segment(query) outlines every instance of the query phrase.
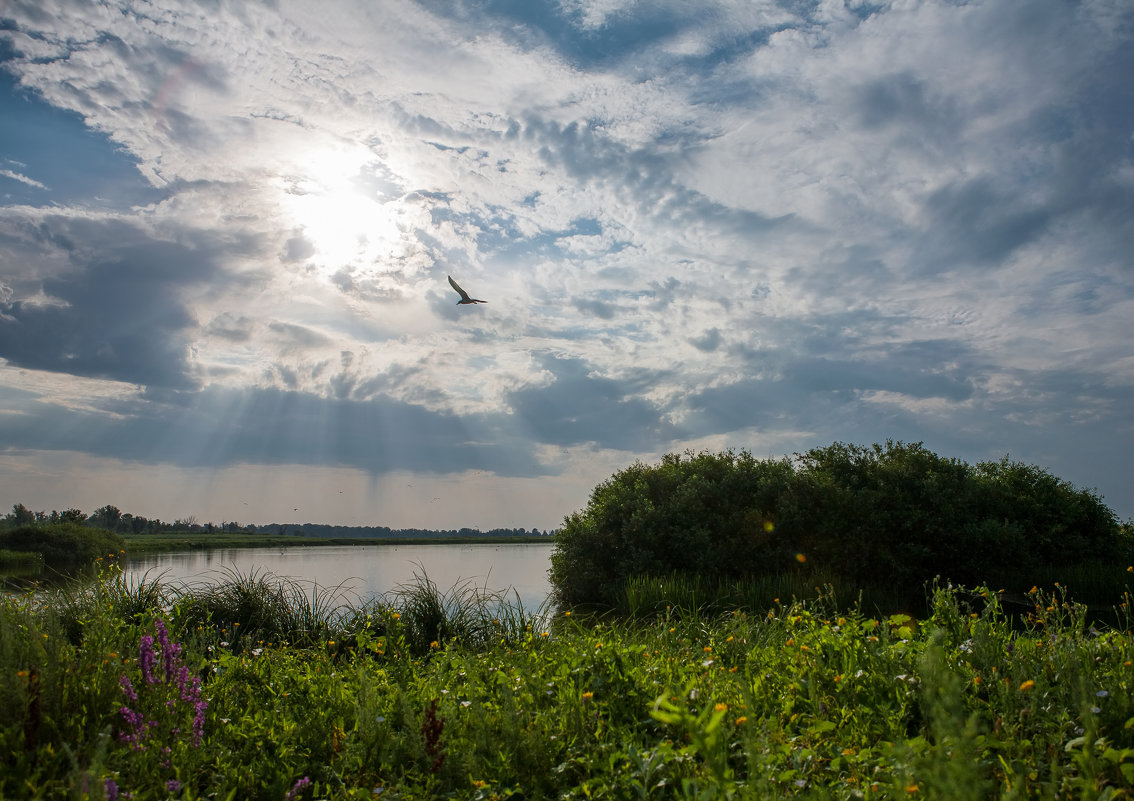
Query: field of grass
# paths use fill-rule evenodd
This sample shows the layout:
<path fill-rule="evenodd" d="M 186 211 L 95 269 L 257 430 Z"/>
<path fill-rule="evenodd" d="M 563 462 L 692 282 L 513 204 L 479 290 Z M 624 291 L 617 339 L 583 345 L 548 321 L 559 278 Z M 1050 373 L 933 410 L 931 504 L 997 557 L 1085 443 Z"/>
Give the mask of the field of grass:
<path fill-rule="evenodd" d="M 0 600 L 0 798 L 77 798 L 364 799 L 897 798 L 1129 798 L 1134 791 L 1134 646 L 1129 598 L 1116 598 L 1118 627 L 1095 627 L 1061 589 L 1029 592 L 1027 614 L 1010 619 L 989 590 L 936 589 L 927 617 L 875 616 L 837 608 L 828 594 L 803 603 L 783 599 L 758 612 L 690 612 L 660 608 L 654 616 L 607 618 L 518 608 L 466 585 L 443 592 L 424 578 L 375 604 L 355 608 L 264 575 L 233 575 L 222 585 L 179 594 L 154 583 L 128 587 L 112 569 L 97 582 L 51 595 L 14 595 Z"/>

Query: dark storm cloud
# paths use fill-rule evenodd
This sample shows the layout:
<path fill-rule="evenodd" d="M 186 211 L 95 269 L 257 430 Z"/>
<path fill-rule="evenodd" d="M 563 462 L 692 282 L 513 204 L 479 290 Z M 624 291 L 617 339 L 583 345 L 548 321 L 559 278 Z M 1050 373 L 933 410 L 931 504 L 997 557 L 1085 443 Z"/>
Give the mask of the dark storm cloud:
<path fill-rule="evenodd" d="M 28 253 L 29 262 L 51 250 L 68 259 L 68 271 L 42 280 L 42 290 L 51 302 L 33 304 L 21 299 L 10 304 L 0 322 L 0 356 L 16 366 L 80 376 L 106 378 L 137 384 L 186 387 L 194 384 L 188 361 L 188 338 L 198 323 L 179 296 L 182 289 L 216 279 L 220 273 L 219 262 L 232 253 L 246 250 L 248 243 L 211 241 L 209 235 L 197 234 L 197 244 L 158 239 L 137 224 L 120 220 L 47 217 L 33 233 L 42 251 Z"/>
<path fill-rule="evenodd" d="M 299 392 L 269 389 L 226 390 L 211 388 L 197 392 L 154 392 L 139 400 L 109 404 L 99 412 L 42 405 L 18 414 L 0 415 L 0 439 L 7 448 L 78 451 L 111 458 L 190 467 L 220 467 L 241 464 L 299 464 L 354 467 L 376 474 L 395 470 L 459 472 L 466 469 L 486 469 L 502 475 L 537 475 L 544 472 L 523 443 L 515 443 L 506 418 L 490 416 L 459 417 L 382 397 L 363 402 L 322 398 Z"/>
<path fill-rule="evenodd" d="M 591 367 L 579 359 L 544 357 L 540 360 L 543 367 L 556 377 L 548 386 L 527 388 L 509 394 L 508 400 L 516 418 L 538 442 L 562 446 L 593 442 L 600 443 L 602 447 L 633 451 L 652 450 L 674 439 L 677 432 L 663 418 L 661 410 L 640 396 L 644 388 L 650 386 L 657 375 L 644 375 L 621 381 L 593 375 Z"/>

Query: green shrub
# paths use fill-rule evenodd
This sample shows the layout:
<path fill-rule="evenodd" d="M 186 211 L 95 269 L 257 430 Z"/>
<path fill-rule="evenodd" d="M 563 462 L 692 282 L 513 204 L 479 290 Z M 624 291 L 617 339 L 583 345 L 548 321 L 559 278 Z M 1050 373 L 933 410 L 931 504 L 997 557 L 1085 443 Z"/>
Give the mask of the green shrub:
<path fill-rule="evenodd" d="M 125 545 L 122 537 L 107 530 L 90 528 L 70 523 L 49 525 L 25 525 L 0 533 L 0 549 L 42 554 L 44 563 L 49 567 L 66 566 L 89 563 L 99 558 L 116 558 Z"/>
<path fill-rule="evenodd" d="M 1112 511 L 1091 491 L 1080 489 L 1040 468 L 1005 459 L 976 465 L 936 455 L 921 445 L 889 442 L 868 447 L 837 443 L 798 454 L 794 459 L 756 460 L 747 452 L 669 454 L 654 466 L 637 462 L 596 487 L 586 508 L 567 517 L 557 537 L 549 572 L 557 601 L 566 605 L 617 606 L 624 598 L 625 581 L 634 576 L 706 575 L 717 582 L 809 571 L 866 589 L 883 586 L 891 596 L 917 595 L 934 576 L 965 584 L 1020 582 L 1037 571 L 1090 562 L 1122 561 L 1132 552 L 1129 526 L 1120 527 Z"/>

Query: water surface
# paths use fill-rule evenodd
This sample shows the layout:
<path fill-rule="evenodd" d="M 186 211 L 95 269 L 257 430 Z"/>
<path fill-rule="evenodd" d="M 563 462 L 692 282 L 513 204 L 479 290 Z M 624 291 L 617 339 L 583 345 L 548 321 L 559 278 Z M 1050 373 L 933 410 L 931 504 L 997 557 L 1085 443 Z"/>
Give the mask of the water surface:
<path fill-rule="evenodd" d="M 446 543 L 422 545 L 376 545 L 236 548 L 151 554 L 128 559 L 125 576 L 133 583 L 145 576 L 176 587 L 223 581 L 235 570 L 242 575 L 265 572 L 297 581 L 302 587 L 339 588 L 349 602 L 362 602 L 413 582 L 415 574 L 424 574 L 444 592 L 465 581 L 493 592 L 516 591 L 525 609 L 534 610 L 546 601 L 551 589 L 547 574 L 553 543 L 483 544 Z"/>

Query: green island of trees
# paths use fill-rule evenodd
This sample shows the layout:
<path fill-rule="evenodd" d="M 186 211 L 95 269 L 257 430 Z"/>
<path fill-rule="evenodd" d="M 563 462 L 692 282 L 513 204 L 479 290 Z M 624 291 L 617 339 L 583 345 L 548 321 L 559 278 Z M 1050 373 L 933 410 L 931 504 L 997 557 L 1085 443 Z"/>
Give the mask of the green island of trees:
<path fill-rule="evenodd" d="M 744 585 L 795 587 L 832 583 L 844 597 L 860 592 L 902 605 L 925 597 L 925 585 L 936 578 L 970 586 L 980 583 L 1021 592 L 1036 583 L 1076 575 L 1078 589 L 1109 605 L 1125 584 L 1124 569 L 1134 557 L 1134 533 L 1091 491 L 1078 488 L 1040 468 L 1005 459 L 973 465 L 934 454 L 921 445 L 889 442 L 868 447 L 837 443 L 788 458 L 758 460 L 746 452 L 668 454 L 657 464 L 634 463 L 595 488 L 585 509 L 569 515 L 556 537 L 550 573 L 558 602 L 571 607 L 625 608 L 628 589 L 640 594 L 648 577 L 679 588 L 695 582 L 709 596 L 717 585 L 726 596 Z"/>

